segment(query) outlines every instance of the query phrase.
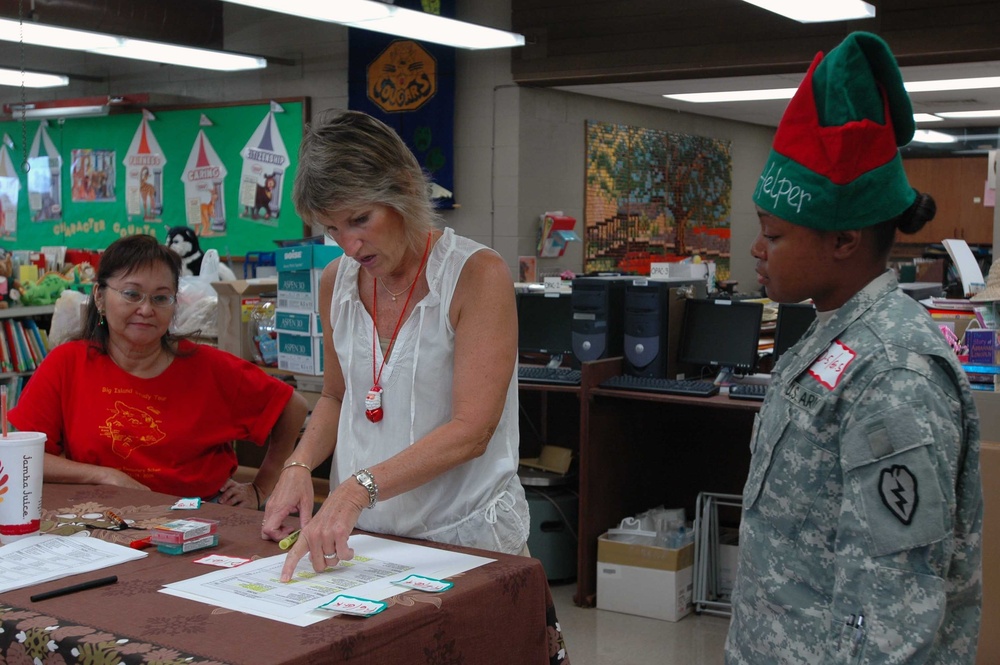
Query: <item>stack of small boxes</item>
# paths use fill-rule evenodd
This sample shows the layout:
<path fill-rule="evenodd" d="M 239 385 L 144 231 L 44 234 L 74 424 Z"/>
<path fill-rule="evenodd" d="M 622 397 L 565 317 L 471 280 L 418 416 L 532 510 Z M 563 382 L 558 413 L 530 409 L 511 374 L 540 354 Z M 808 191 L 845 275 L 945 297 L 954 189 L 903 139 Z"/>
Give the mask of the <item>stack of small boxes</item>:
<path fill-rule="evenodd" d="M 311 244 L 281 248 L 277 253 L 278 287 L 275 326 L 278 333 L 278 368 L 302 374 L 321 375 L 323 370 L 322 345 L 322 327 L 319 315 L 319 280 L 324 267 L 343 253 L 341 247 Z"/>
<path fill-rule="evenodd" d="M 151 535 L 151 542 L 156 545 L 159 552 L 170 554 L 179 554 L 215 546 L 219 542 L 217 533 L 218 521 L 199 518 L 189 518 L 176 520 L 155 527 Z"/>

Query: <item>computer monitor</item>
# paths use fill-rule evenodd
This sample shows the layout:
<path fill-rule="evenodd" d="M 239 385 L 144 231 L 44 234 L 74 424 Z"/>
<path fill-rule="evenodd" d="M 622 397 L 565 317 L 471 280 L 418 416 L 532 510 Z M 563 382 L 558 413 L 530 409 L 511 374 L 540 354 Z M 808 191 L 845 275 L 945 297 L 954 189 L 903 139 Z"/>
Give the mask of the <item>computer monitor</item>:
<path fill-rule="evenodd" d="M 518 348 L 520 353 L 530 353 L 571 356 L 572 352 L 572 334 L 571 327 L 573 315 L 570 293 L 551 294 L 533 293 L 522 293 L 517 295 L 518 335 Z"/>
<path fill-rule="evenodd" d="M 773 360 L 775 361 L 798 341 L 805 333 L 816 317 L 815 307 L 811 304 L 784 304 L 779 304 L 774 336 Z"/>
<path fill-rule="evenodd" d="M 758 342 L 763 311 L 762 303 L 724 300 L 688 299 L 685 305 L 678 359 L 682 363 L 717 368 L 728 373 L 752 373 L 756 366 L 758 355 Z"/>

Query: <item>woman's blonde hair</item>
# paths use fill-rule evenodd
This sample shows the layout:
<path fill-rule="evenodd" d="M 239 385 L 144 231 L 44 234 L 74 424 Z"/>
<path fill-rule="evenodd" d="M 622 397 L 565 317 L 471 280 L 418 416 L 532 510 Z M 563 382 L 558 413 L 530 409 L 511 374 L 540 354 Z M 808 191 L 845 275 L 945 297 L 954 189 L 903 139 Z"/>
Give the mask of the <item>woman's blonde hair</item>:
<path fill-rule="evenodd" d="M 328 110 L 320 113 L 306 128 L 299 152 L 299 160 L 293 188 L 293 199 L 296 210 L 307 224 L 314 225 L 317 217 L 379 203 L 393 209 L 403 218 L 409 245 L 418 250 L 422 249 L 428 233 L 434 228 L 439 219 L 431 201 L 429 180 L 414 155 L 395 131 L 380 121 L 364 113 L 353 111 Z"/>

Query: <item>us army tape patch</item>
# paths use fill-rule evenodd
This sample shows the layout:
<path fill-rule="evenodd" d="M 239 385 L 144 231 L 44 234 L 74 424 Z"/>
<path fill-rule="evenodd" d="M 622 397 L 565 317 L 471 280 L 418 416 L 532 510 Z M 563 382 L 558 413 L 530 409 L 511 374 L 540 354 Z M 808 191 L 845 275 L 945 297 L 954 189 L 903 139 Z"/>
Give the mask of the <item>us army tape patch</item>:
<path fill-rule="evenodd" d="M 919 499 L 917 491 L 917 481 L 915 477 L 907 467 L 902 465 L 894 465 L 886 469 L 882 469 L 879 478 L 879 494 L 883 503 L 897 519 L 905 525 L 911 524 Z"/>

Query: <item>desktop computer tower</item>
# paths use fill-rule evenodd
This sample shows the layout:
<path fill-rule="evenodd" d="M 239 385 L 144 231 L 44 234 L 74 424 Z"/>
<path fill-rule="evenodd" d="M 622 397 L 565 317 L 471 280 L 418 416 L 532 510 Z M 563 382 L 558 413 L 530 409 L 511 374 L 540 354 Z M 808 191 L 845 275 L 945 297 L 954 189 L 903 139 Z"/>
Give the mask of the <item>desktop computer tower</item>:
<path fill-rule="evenodd" d="M 662 378 L 676 378 L 678 372 L 677 353 L 683 317 L 683 305 L 686 297 L 704 298 L 706 294 L 705 280 L 689 279 L 655 280 L 635 279 L 626 285 L 624 306 L 623 367 L 625 375 Z"/>
<path fill-rule="evenodd" d="M 572 280 L 572 347 L 576 359 L 582 363 L 622 355 L 624 302 L 625 286 L 635 277 L 609 276 L 577 277 Z"/>

